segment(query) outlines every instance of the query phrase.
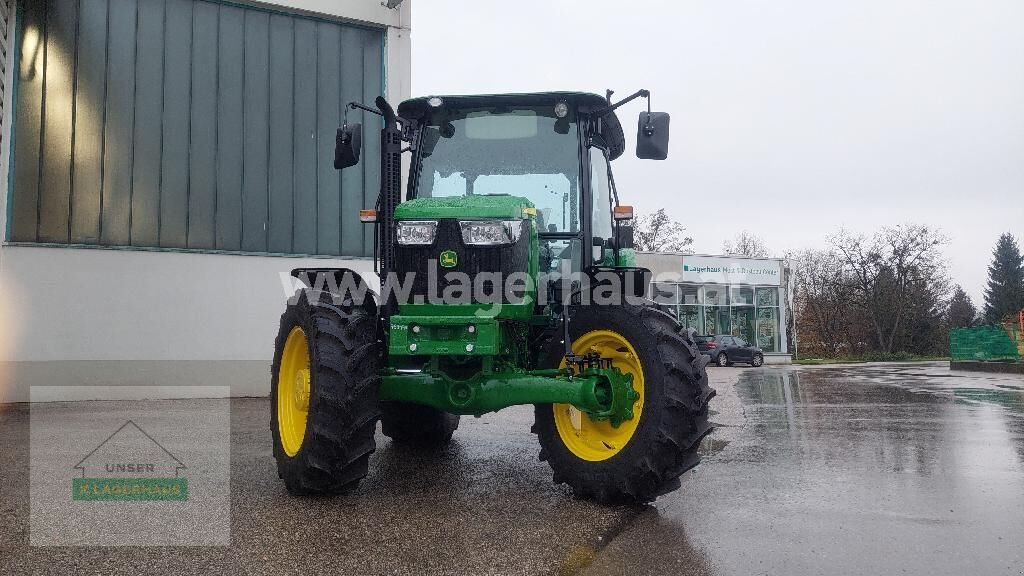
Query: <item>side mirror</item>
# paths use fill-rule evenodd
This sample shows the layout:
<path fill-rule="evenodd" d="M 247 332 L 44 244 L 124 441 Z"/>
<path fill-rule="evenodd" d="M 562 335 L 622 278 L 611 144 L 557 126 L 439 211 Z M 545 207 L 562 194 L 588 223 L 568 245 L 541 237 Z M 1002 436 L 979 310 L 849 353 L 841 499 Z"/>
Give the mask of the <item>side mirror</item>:
<path fill-rule="evenodd" d="M 356 165 L 359 161 L 361 146 L 361 124 L 357 123 L 350 126 L 346 125 L 337 130 L 334 164 L 335 169 L 343 169 Z"/>
<path fill-rule="evenodd" d="M 637 157 L 641 159 L 663 160 L 667 158 L 669 138 L 669 125 L 670 117 L 668 113 L 658 112 L 641 112 L 639 116 L 636 153 Z"/>

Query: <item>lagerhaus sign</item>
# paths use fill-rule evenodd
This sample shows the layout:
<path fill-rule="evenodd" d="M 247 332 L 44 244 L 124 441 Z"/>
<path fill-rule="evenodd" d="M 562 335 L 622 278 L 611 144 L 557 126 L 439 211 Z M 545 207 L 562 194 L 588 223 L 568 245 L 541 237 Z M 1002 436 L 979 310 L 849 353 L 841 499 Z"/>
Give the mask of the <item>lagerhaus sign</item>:
<path fill-rule="evenodd" d="M 682 282 L 746 285 L 767 285 L 778 286 L 781 282 L 781 264 L 780 260 L 762 259 L 751 259 L 687 255 L 682 257 Z"/>

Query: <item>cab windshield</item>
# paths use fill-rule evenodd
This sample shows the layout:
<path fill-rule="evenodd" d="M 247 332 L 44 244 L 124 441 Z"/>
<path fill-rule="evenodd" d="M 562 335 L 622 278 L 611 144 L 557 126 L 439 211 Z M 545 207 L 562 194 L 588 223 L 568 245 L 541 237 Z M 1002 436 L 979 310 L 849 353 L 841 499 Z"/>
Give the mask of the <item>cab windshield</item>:
<path fill-rule="evenodd" d="M 577 126 L 572 109 L 565 118 L 556 118 L 552 106 L 539 107 L 442 110 L 433 113 L 422 139 L 422 166 L 416 195 L 420 198 L 477 195 L 508 195 L 528 198 L 537 209 L 538 227 L 542 232 L 579 232 L 579 160 Z"/>

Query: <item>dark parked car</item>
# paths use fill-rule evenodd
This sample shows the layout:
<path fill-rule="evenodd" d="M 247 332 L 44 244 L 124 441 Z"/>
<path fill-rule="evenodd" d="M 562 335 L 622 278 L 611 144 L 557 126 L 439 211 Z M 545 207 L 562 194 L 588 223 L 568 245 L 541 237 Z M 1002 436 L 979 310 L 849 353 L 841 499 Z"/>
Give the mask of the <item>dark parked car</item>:
<path fill-rule="evenodd" d="M 763 364 L 763 351 L 747 342 L 743 338 L 729 335 L 705 335 L 703 336 L 695 336 L 695 341 L 701 353 L 708 356 L 719 366 L 727 366 L 737 362 L 747 363 L 757 368 Z"/>

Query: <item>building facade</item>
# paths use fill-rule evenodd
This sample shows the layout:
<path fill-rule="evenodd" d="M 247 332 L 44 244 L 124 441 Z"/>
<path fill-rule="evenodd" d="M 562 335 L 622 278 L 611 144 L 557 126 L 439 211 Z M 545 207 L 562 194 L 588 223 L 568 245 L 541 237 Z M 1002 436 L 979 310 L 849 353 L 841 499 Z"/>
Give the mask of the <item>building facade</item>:
<path fill-rule="evenodd" d="M 764 351 L 765 363 L 789 363 L 787 332 L 787 312 L 790 308 L 789 264 L 783 259 L 764 258 L 756 259 L 738 257 L 665 253 L 638 253 L 638 264 L 653 270 L 657 302 L 672 307 L 680 322 L 700 334 L 729 334 L 742 337 L 749 342 L 754 343 Z"/>
<path fill-rule="evenodd" d="M 395 103 L 410 96 L 410 1 L 279 0 L 272 2 L 204 0 L 0 0 L 2 85 L 0 124 L 0 179 L 7 185 L 0 201 L 0 402 L 27 401 L 31 386 L 98 385 L 114 390 L 123 385 L 151 385 L 155 397 L 176 397 L 181 386 L 229 385 L 234 395 L 266 395 L 278 318 L 291 288 L 286 272 L 301 265 L 342 266 L 371 271 L 372 231 L 359 223 L 358 210 L 374 204 L 379 177 L 373 161 L 343 174 L 332 168 L 335 130 L 343 123 L 347 101 L 370 101 L 382 94 Z M 378 117 L 350 110 L 347 119 L 364 123 L 365 158 L 379 155 Z"/>

